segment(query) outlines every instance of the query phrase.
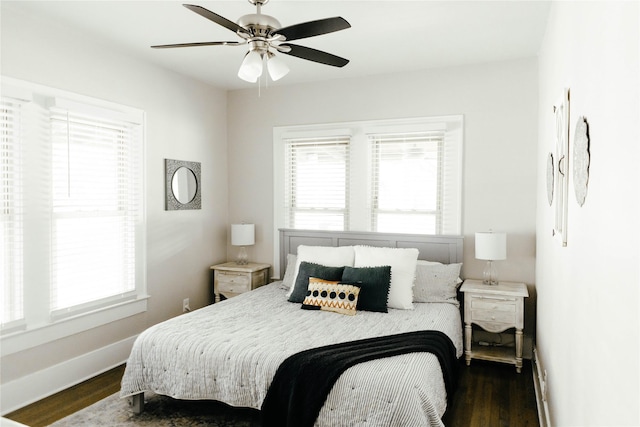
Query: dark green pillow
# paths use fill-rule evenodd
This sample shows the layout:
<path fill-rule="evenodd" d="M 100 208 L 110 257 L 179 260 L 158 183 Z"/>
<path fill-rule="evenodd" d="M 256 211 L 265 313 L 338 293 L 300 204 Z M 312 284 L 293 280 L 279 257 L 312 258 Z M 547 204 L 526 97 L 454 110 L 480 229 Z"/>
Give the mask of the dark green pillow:
<path fill-rule="evenodd" d="M 361 310 L 388 313 L 387 305 L 391 276 L 391 266 L 364 267 L 356 268 L 346 266 L 344 270 L 341 281 L 351 283 L 359 283 L 361 287 L 357 305 L 357 310 Z"/>
<path fill-rule="evenodd" d="M 310 277 L 314 277 L 325 280 L 337 281 L 341 280 L 344 267 L 329 267 L 318 264 L 303 261 L 300 264 L 299 271 L 294 284 L 294 288 L 288 299 L 289 302 L 302 303 L 307 295 L 308 286 Z"/>

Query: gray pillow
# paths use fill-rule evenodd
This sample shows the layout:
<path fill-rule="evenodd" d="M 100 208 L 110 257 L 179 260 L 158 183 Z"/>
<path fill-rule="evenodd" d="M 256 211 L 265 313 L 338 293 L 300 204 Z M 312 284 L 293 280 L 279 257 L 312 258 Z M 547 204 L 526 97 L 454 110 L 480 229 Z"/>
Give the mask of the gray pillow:
<path fill-rule="evenodd" d="M 293 254 L 287 254 L 287 263 L 284 276 L 282 282 L 282 286 L 287 288 L 287 289 L 291 288 L 294 284 L 295 264 L 296 266 L 297 256 Z"/>
<path fill-rule="evenodd" d="M 416 278 L 413 290 L 414 297 L 413 302 L 457 302 L 457 288 L 460 282 L 459 277 L 462 264 L 460 263 L 454 264 L 429 264 L 431 265 L 418 264 L 416 268 Z"/>

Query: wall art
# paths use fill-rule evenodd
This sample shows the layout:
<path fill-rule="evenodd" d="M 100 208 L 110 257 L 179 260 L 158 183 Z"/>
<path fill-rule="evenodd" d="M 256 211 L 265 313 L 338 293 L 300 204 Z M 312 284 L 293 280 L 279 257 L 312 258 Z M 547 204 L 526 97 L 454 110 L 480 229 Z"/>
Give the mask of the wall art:
<path fill-rule="evenodd" d="M 201 164 L 198 162 L 193 162 L 169 159 L 165 159 L 165 210 L 180 210 L 201 209 Z"/>
<path fill-rule="evenodd" d="M 569 125 L 570 91 L 566 87 L 553 108 L 555 119 L 555 165 L 554 176 L 555 186 L 554 190 L 555 206 L 555 217 L 553 235 L 560 238 L 563 246 L 567 245 L 568 194 L 569 142 Z"/>
<path fill-rule="evenodd" d="M 589 126 L 585 117 L 582 116 L 578 118 L 574 134 L 573 159 L 573 180 L 575 195 L 579 205 L 583 206 L 586 198 L 589 176 L 590 154 Z"/>
<path fill-rule="evenodd" d="M 549 152 L 547 159 L 546 180 L 546 186 L 548 202 L 550 206 L 552 206 L 554 190 L 554 180 L 555 172 L 554 174 L 555 169 L 553 153 Z"/>

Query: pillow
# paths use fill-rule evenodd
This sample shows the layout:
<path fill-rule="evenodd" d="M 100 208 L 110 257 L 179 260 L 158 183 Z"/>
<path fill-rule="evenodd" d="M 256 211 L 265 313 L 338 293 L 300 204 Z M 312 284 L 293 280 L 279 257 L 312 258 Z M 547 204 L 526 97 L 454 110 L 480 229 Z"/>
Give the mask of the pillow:
<path fill-rule="evenodd" d="M 387 313 L 388 296 L 390 287 L 391 273 L 391 266 L 367 267 L 363 267 L 359 268 L 346 266 L 342 276 L 342 282 L 359 284 L 361 291 L 358 300 L 357 309 L 362 310 Z"/>
<path fill-rule="evenodd" d="M 414 302 L 452 302 L 452 298 L 457 301 L 457 288 L 460 282 L 459 277 L 462 263 L 455 263 L 453 264 L 433 264 L 429 265 L 423 264 L 418 264 L 416 268 L 416 277 L 415 286 L 413 292 L 414 298 Z"/>
<path fill-rule="evenodd" d="M 442 266 L 443 265 L 447 265 L 440 262 L 431 261 L 425 260 L 419 260 L 421 259 L 417 260 L 417 266 L 424 265 L 438 265 Z M 464 281 L 459 277 L 457 279 L 457 283 L 460 284 Z M 414 285 L 415 287 L 415 283 L 414 281 Z"/>
<path fill-rule="evenodd" d="M 346 284 L 335 281 L 329 281 L 311 277 L 309 280 L 309 285 L 307 295 L 304 300 L 301 307 L 303 309 L 330 311 L 348 315 L 355 315 L 358 302 L 358 297 L 360 290 L 359 284 Z"/>
<path fill-rule="evenodd" d="M 435 261 L 424 260 L 418 259 L 417 261 L 417 265 L 443 265 L 443 263 Z"/>
<path fill-rule="evenodd" d="M 295 278 L 294 274 L 296 266 L 297 259 L 296 255 L 292 254 L 287 254 L 287 263 L 284 276 L 283 275 L 282 285 L 288 289 L 291 289 L 294 284 L 294 280 Z"/>
<path fill-rule="evenodd" d="M 352 246 L 335 247 L 317 246 L 311 246 L 299 245 L 297 249 L 297 258 L 293 282 L 295 284 L 298 276 L 300 264 L 304 261 L 308 262 L 332 267 L 353 266 L 354 260 L 354 251 Z M 291 287 L 287 296 L 290 296 L 293 291 L 294 287 Z"/>
<path fill-rule="evenodd" d="M 313 277 L 326 280 L 339 281 L 341 279 L 344 267 L 330 267 L 303 261 L 300 265 L 300 269 L 291 293 L 287 301 L 298 303 L 302 303 L 306 296 L 309 283 L 309 278 Z"/>
<path fill-rule="evenodd" d="M 355 258 L 354 267 L 382 266 L 387 265 L 391 266 L 391 278 L 388 302 L 387 304 L 389 308 L 407 309 L 413 309 L 413 294 L 412 290 L 418 254 L 418 249 L 412 248 L 392 248 L 361 246 L 354 246 Z"/>

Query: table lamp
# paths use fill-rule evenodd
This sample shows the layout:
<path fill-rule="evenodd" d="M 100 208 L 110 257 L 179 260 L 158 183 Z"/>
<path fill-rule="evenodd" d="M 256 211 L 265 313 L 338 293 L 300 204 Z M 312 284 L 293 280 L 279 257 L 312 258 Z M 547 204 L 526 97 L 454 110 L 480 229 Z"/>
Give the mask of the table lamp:
<path fill-rule="evenodd" d="M 498 285 L 498 272 L 493 261 L 506 259 L 506 233 L 488 231 L 490 232 L 475 232 L 475 259 L 487 260 L 483 273 L 483 283 L 489 285 Z"/>
<path fill-rule="evenodd" d="M 248 258 L 246 248 L 246 246 L 255 245 L 255 224 L 232 224 L 231 229 L 231 244 L 234 246 L 240 246 L 237 258 L 236 263 L 240 265 L 244 265 L 248 264 Z"/>

